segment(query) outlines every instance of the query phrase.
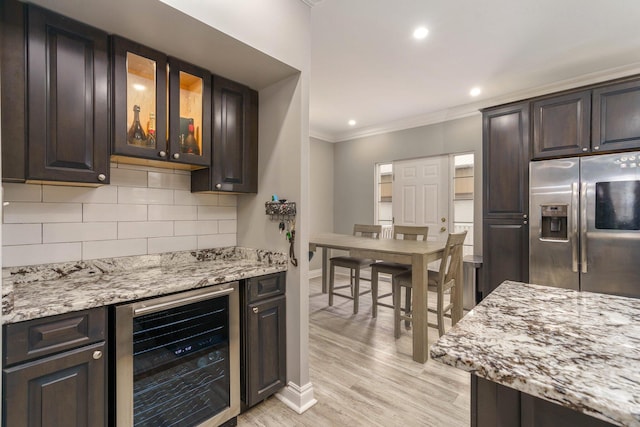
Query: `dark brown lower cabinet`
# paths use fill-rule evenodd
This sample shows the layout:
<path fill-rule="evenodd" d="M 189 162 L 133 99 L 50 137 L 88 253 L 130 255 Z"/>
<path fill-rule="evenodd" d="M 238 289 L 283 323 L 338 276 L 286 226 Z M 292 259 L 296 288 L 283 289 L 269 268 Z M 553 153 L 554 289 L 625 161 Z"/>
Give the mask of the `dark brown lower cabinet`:
<path fill-rule="evenodd" d="M 4 401 L 3 413 L 5 426 L 57 426 L 74 427 L 105 426 L 105 416 L 105 343 L 101 342 L 45 358 L 4 369 L 3 373 Z"/>
<path fill-rule="evenodd" d="M 255 405 L 273 394 L 286 385 L 286 303 L 285 288 L 286 272 L 247 279 L 241 292 L 242 322 L 241 328 L 242 334 L 241 357 L 241 397 L 243 410 Z"/>
<path fill-rule="evenodd" d="M 471 375 L 471 427 L 551 427 L 609 427 L 614 425 L 554 403 L 527 394 L 482 378 Z"/>

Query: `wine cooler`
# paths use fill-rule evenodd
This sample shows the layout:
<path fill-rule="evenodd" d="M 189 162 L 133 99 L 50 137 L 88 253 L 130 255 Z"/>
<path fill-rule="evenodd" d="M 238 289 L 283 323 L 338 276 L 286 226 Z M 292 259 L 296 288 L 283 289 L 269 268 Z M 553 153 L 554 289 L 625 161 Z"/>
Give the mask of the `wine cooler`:
<path fill-rule="evenodd" d="M 239 313 L 238 284 L 235 282 L 119 306 L 115 308 L 116 338 L 116 422 L 118 427 L 197 426 L 216 426 L 238 415 L 240 407 L 239 352 Z"/>

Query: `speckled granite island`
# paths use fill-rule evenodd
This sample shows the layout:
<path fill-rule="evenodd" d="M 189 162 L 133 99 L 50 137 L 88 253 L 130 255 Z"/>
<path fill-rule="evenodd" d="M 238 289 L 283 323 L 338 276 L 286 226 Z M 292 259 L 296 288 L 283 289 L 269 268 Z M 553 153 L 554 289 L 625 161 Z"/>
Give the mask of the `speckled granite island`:
<path fill-rule="evenodd" d="M 640 300 L 609 295 L 575 291 L 507 281 L 501 285 L 431 347 L 431 357 L 435 360 L 472 373 L 472 425 L 547 426 L 592 426 L 609 425 L 640 426 Z"/>
<path fill-rule="evenodd" d="M 12 323 L 85 309 L 103 306 L 203 287 L 287 270 L 288 257 L 282 253 L 238 247 L 105 259 L 9 268 L 3 269 L 2 304 L 2 324 Z"/>

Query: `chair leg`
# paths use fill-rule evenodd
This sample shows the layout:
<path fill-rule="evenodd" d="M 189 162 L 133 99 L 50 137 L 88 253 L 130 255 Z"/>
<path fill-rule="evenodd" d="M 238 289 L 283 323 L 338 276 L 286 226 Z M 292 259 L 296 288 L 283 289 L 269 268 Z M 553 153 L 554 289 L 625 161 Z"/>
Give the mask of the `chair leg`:
<path fill-rule="evenodd" d="M 360 276 L 360 272 L 359 268 L 355 268 L 355 277 L 353 289 L 353 299 L 354 301 L 353 314 L 357 314 L 358 313 L 359 303 L 359 288 Z"/>
<path fill-rule="evenodd" d="M 405 293 L 405 314 L 408 315 L 411 311 L 412 288 L 410 287 L 406 287 Z M 410 328 L 410 323 L 412 323 L 408 320 L 405 320 L 405 326 L 406 328 Z"/>
<path fill-rule="evenodd" d="M 401 305 L 400 291 L 401 291 L 399 284 L 395 283 L 395 281 L 392 281 L 392 287 L 393 287 L 392 291 L 393 295 L 397 295 L 397 297 L 394 297 L 394 336 L 396 339 L 400 337 L 401 309 L 400 307 Z"/>
<path fill-rule="evenodd" d="M 372 268 L 371 275 L 371 283 L 372 305 L 372 317 L 377 317 L 377 313 L 378 291 L 378 273 L 376 268 Z"/>
<path fill-rule="evenodd" d="M 437 300 L 437 323 L 439 335 L 440 337 L 445 334 L 444 333 L 444 314 L 443 310 L 444 304 L 444 292 L 438 291 Z"/>
<path fill-rule="evenodd" d="M 335 272 L 335 265 L 332 263 L 330 267 L 329 286 L 328 292 L 328 296 L 329 306 L 333 306 L 333 300 Z"/>

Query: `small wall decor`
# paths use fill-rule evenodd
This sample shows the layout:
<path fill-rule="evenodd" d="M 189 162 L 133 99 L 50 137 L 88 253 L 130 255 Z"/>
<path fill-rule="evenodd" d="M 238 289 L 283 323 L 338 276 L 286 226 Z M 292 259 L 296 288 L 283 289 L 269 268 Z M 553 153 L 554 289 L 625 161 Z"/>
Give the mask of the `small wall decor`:
<path fill-rule="evenodd" d="M 266 215 L 269 215 L 272 221 L 279 221 L 279 230 L 281 234 L 285 232 L 286 239 L 289 243 L 289 255 L 291 263 L 296 267 L 298 264 L 294 251 L 295 231 L 295 224 L 296 206 L 295 202 L 290 202 L 285 199 L 278 199 L 278 196 L 274 194 L 272 197 L 272 201 L 265 202 L 265 211 Z"/>

